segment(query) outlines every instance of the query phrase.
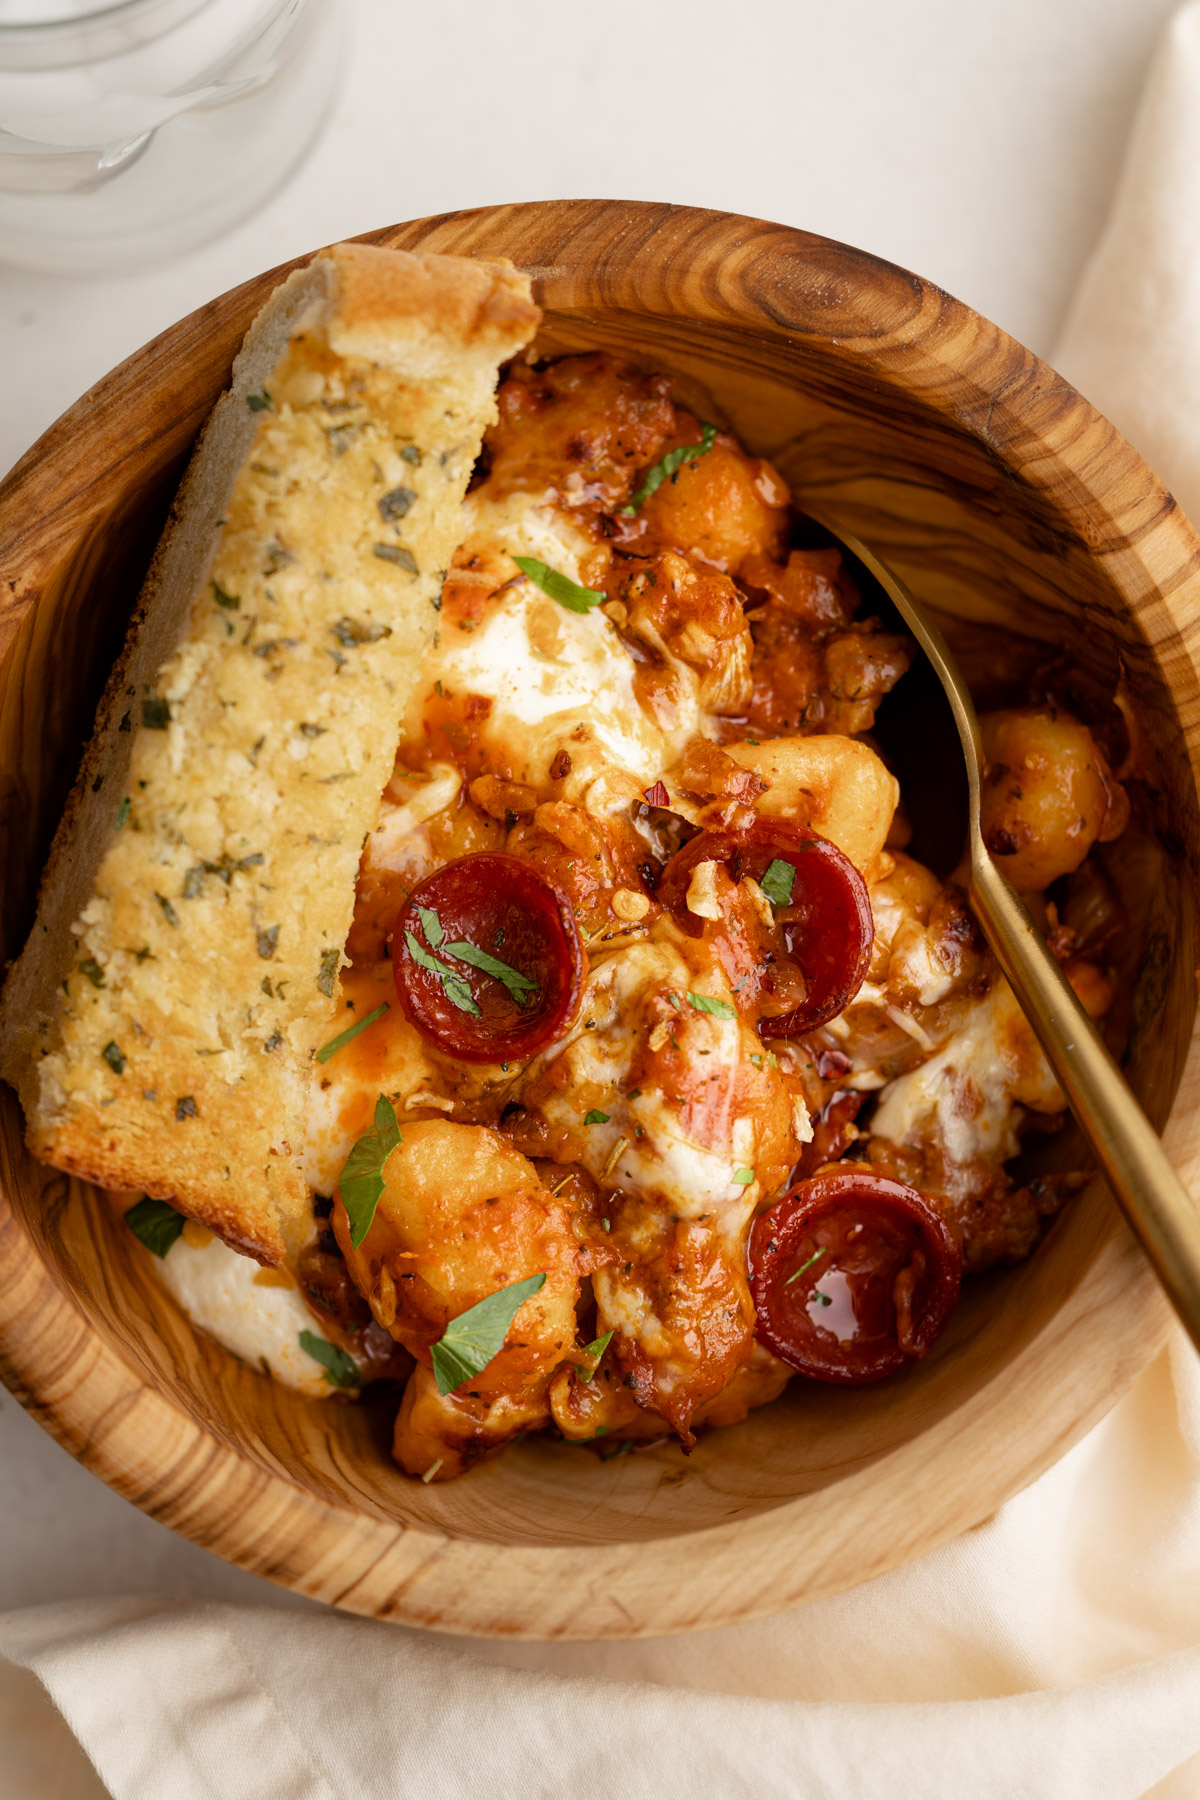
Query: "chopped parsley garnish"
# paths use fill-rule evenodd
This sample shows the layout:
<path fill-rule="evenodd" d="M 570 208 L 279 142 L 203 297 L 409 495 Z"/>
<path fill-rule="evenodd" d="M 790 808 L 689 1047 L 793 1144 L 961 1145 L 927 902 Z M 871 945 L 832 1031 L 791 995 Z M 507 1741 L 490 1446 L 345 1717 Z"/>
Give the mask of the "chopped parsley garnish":
<path fill-rule="evenodd" d="M 502 1349 L 514 1319 L 523 1304 L 544 1286 L 547 1275 L 539 1273 L 500 1289 L 450 1321 L 440 1341 L 432 1347 L 433 1368 L 439 1393 L 444 1395 L 456 1390 L 468 1380 L 481 1373 Z"/>
<path fill-rule="evenodd" d="M 711 450 L 717 434 L 717 427 L 708 423 L 702 423 L 702 443 L 678 448 L 669 452 L 649 470 L 642 484 L 631 497 L 630 503 L 621 509 L 623 515 L 634 516 L 642 506 L 666 480 L 674 478 L 684 465 L 701 457 Z"/>
<path fill-rule="evenodd" d="M 729 1002 L 688 991 L 687 996 L 688 1002 L 695 1010 L 722 1019 L 736 1019 L 736 1010 Z"/>
<path fill-rule="evenodd" d="M 385 1185 L 383 1170 L 389 1156 L 402 1142 L 395 1108 L 385 1095 L 380 1094 L 376 1102 L 373 1126 L 359 1138 L 350 1153 L 339 1179 L 339 1188 L 350 1226 L 351 1243 L 356 1248 L 360 1246 L 372 1225 L 378 1202 Z"/>
<path fill-rule="evenodd" d="M 177 1098 L 175 1112 L 175 1118 L 178 1123 L 190 1118 L 194 1118 L 199 1116 L 198 1108 L 195 1099 L 191 1094 Z"/>
<path fill-rule="evenodd" d="M 144 1197 L 124 1214 L 125 1222 L 144 1246 L 160 1259 L 164 1259 L 182 1233 L 185 1221 L 183 1215 L 164 1201 Z"/>
<path fill-rule="evenodd" d="M 822 1246 L 815 1251 L 808 1259 L 795 1270 L 784 1285 L 790 1285 L 797 1280 L 815 1263 L 828 1252 L 826 1247 Z"/>
<path fill-rule="evenodd" d="M 335 980 L 340 961 L 340 950 L 334 949 L 323 952 L 320 959 L 319 971 L 316 983 L 318 990 L 327 997 L 332 998 Z"/>
<path fill-rule="evenodd" d="M 123 1075 L 126 1065 L 126 1057 L 114 1040 L 110 1042 L 103 1048 L 102 1055 L 103 1059 L 117 1076 Z"/>
<path fill-rule="evenodd" d="M 347 1388 L 359 1388 L 362 1384 L 362 1376 L 356 1363 L 343 1349 L 307 1330 L 298 1333 L 301 1348 L 323 1368 L 327 1382 L 331 1385 Z"/>
<path fill-rule="evenodd" d="M 377 502 L 378 511 L 385 522 L 392 523 L 405 517 L 418 497 L 416 491 L 404 485 L 400 485 L 381 496 Z"/>
<path fill-rule="evenodd" d="M 417 910 L 421 925 L 429 944 L 435 949 L 441 946 L 444 941 L 444 930 L 436 909 L 418 906 Z"/>
<path fill-rule="evenodd" d="M 120 831 L 127 821 L 131 810 L 131 799 L 127 795 L 120 803 L 114 822 L 114 829 Z"/>
<path fill-rule="evenodd" d="M 158 730 L 167 730 L 171 716 L 168 700 L 155 695 L 144 699 L 142 709 L 142 722 L 145 729 Z"/>
<path fill-rule="evenodd" d="M 335 1054 L 388 1012 L 389 1004 L 384 1002 L 369 1014 L 354 1023 L 332 1040 L 316 1051 L 316 1060 L 320 1063 L 325 1063 Z"/>
<path fill-rule="evenodd" d="M 277 948 L 281 928 L 278 923 L 267 928 L 259 929 L 256 933 L 257 952 L 260 958 L 264 960 L 272 959 Z"/>
<path fill-rule="evenodd" d="M 419 466 L 421 461 L 421 453 L 418 447 L 414 445 L 408 445 L 400 451 L 401 458 L 414 466 Z"/>
<path fill-rule="evenodd" d="M 755 1178 L 754 1168 L 744 1167 L 734 1172 L 730 1178 L 732 1184 L 746 1187 L 752 1184 Z"/>
<path fill-rule="evenodd" d="M 796 870 L 791 863 L 780 859 L 774 859 L 768 866 L 761 879 L 760 885 L 763 892 L 771 903 L 776 906 L 785 906 L 791 904 Z"/>
<path fill-rule="evenodd" d="M 417 910 L 422 928 L 430 945 L 500 981 L 517 1004 L 526 1005 L 540 990 L 539 985 L 509 964 L 465 941 L 446 942 L 444 928 L 436 909 L 418 906 Z M 410 953 L 418 965 L 441 978 L 446 995 L 458 1009 L 478 1016 L 480 1011 L 466 979 L 424 949 L 411 931 L 405 931 L 405 940 Z"/>
<path fill-rule="evenodd" d="M 583 1123 L 587 1125 L 600 1124 L 609 1122 L 610 1115 L 598 1109 L 593 1109 L 586 1114 Z"/>
<path fill-rule="evenodd" d="M 391 635 L 391 627 L 385 624 L 374 622 L 363 622 L 346 617 L 342 617 L 328 628 L 343 647 L 353 647 L 379 641 Z M 415 562 L 412 572 L 416 572 Z"/>
<path fill-rule="evenodd" d="M 819 1304 L 826 1307 L 832 1305 L 832 1297 L 826 1294 L 819 1289 L 814 1289 L 814 1297 Z"/>
<path fill-rule="evenodd" d="M 102 988 L 107 984 L 104 970 L 95 958 L 89 957 L 79 963 L 78 968 L 96 988 Z"/>
<path fill-rule="evenodd" d="M 460 976 L 422 947 L 412 932 L 406 929 L 405 940 L 409 953 L 420 967 L 441 979 L 446 997 L 460 1010 L 480 1017 L 480 1009 L 465 978 Z"/>
<path fill-rule="evenodd" d="M 414 576 L 419 575 L 419 569 L 413 552 L 406 547 L 380 543 L 373 545 L 373 552 L 376 557 L 400 566 Z"/>
<path fill-rule="evenodd" d="M 586 614 L 606 599 L 603 592 L 579 585 L 537 558 L 527 557 L 514 557 L 513 559 L 524 575 L 552 599 L 567 609 L 580 614 Z"/>
<path fill-rule="evenodd" d="M 613 1329 L 594 1340 L 583 1349 L 581 1354 L 589 1366 L 585 1369 L 577 1366 L 578 1378 L 584 1382 L 590 1382 L 594 1377 L 597 1368 L 614 1334 Z"/>
<path fill-rule="evenodd" d="M 272 400 L 268 390 L 264 388 L 260 393 L 247 395 L 247 404 L 252 413 L 270 409 L 272 405 Z"/>
<path fill-rule="evenodd" d="M 214 592 L 214 597 L 217 605 L 226 610 L 240 610 L 240 597 L 230 594 L 214 579 L 210 582 Z"/>
<path fill-rule="evenodd" d="M 186 872 L 183 897 L 193 898 L 203 891 L 203 876 L 210 875 L 217 877 L 229 886 L 234 872 L 245 872 L 264 863 L 264 854 L 256 852 L 239 859 L 223 854 L 219 860 L 205 859 Z"/>
<path fill-rule="evenodd" d="M 517 1004 L 526 1005 L 540 990 L 540 986 L 507 963 L 464 941 L 455 941 L 444 946 L 445 953 L 478 969 L 502 983 Z"/>

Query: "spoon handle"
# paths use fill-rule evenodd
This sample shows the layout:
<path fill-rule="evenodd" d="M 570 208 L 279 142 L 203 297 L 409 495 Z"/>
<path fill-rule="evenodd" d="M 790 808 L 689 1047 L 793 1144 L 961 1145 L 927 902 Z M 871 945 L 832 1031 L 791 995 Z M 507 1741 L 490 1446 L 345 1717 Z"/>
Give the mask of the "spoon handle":
<path fill-rule="evenodd" d="M 1022 1010 L 1032 1026 L 1113 1193 L 1196 1347 L 1200 1351 L 1200 1216 L 1165 1155 L 1158 1138 L 1022 904 L 989 855 L 980 832 L 980 782 L 982 755 L 978 722 L 970 692 L 943 637 L 909 589 L 870 548 L 815 506 L 805 508 L 875 575 L 924 650 L 946 693 L 962 744 L 970 793 L 970 898 L 975 915 Z"/>
<path fill-rule="evenodd" d="M 1200 1214 L 1176 1175 L 1156 1135 L 1103 1042 L 1013 890 L 994 865 L 976 830 L 971 845 L 971 905 L 1023 1012 L 1033 1028 L 1114 1195 L 1196 1347 L 1200 1350 Z"/>

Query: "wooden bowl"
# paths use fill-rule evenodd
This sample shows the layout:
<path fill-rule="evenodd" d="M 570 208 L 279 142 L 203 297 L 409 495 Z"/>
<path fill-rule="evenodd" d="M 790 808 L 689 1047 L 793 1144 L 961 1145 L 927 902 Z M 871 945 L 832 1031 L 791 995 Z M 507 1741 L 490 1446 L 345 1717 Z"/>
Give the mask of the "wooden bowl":
<path fill-rule="evenodd" d="M 1077 1196 L 1026 1265 L 970 1283 L 951 1329 L 925 1364 L 899 1381 L 852 1392 L 801 1383 L 740 1427 L 706 1436 L 690 1458 L 671 1448 L 599 1462 L 581 1450 L 532 1441 L 456 1484 L 429 1488 L 402 1478 L 388 1457 L 389 1421 L 377 1408 L 302 1401 L 194 1335 L 94 1193 L 26 1156 L 16 1099 L 4 1089 L 0 1130 L 0 1367 L 17 1397 L 91 1470 L 152 1515 L 243 1567 L 340 1607 L 450 1632 L 598 1639 L 684 1631 L 762 1615 L 863 1581 L 979 1522 L 1045 1469 L 1102 1416 L 1163 1343 L 1167 1316 L 1149 1271 L 1099 1183 Z M 507 255 L 532 274 L 546 314 L 545 347 L 605 346 L 697 383 L 750 446 L 874 547 L 938 608 L 981 678 L 1065 651 L 1086 680 L 1112 694 L 1122 669 L 1158 771 L 1141 795 L 1155 826 L 1115 858 L 1134 913 L 1130 1075 L 1186 1181 L 1200 1179 L 1196 997 L 1199 543 L 1164 489 L 1117 432 L 1053 372 L 983 319 L 913 275 L 833 242 L 750 219 L 661 205 L 566 202 L 485 209 L 381 230 L 372 241 L 472 255 Z M 4 954 L 13 955 L 29 929 L 39 871 L 100 691 L 181 468 L 251 317 L 285 271 L 277 269 L 199 309 L 108 376 L 41 439 L 0 491 L 0 751 Z"/>

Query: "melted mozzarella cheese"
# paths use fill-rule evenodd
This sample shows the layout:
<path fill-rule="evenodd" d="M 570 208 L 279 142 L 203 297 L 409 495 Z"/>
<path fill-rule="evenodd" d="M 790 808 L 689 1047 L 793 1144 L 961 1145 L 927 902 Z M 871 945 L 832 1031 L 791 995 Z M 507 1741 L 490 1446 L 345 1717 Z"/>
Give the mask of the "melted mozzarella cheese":
<path fill-rule="evenodd" d="M 597 1321 L 632 1342 L 639 1343 L 648 1356 L 658 1357 L 669 1354 L 672 1340 L 639 1286 L 619 1281 L 607 1270 L 600 1270 L 594 1278 L 594 1289 L 599 1310 Z"/>
<path fill-rule="evenodd" d="M 392 780 L 382 799 L 378 823 L 366 846 L 365 859 L 379 867 L 390 867 L 394 858 L 405 850 L 407 840 L 432 818 L 455 802 L 462 787 L 462 774 L 453 764 L 436 762 L 430 764 L 423 779 L 401 776 Z"/>
<path fill-rule="evenodd" d="M 655 1373 L 655 1384 L 661 1393 L 669 1393 L 689 1378 L 686 1367 L 672 1370 L 670 1360 L 681 1348 L 677 1321 L 669 1329 L 655 1309 L 655 1301 L 647 1289 L 644 1270 L 664 1257 L 677 1226 L 678 1215 L 646 1210 L 639 1221 L 622 1217 L 623 1242 L 638 1252 L 642 1267 L 628 1269 L 619 1264 L 597 1269 L 593 1276 L 598 1331 L 613 1329 L 641 1346 L 649 1357 L 664 1360 Z M 685 1229 L 719 1248 L 732 1266 L 742 1267 L 746 1234 L 755 1210 L 755 1199 L 746 1197 L 727 1204 L 711 1225 L 694 1222 Z"/>
<path fill-rule="evenodd" d="M 734 1117 L 727 1139 L 702 1144 L 682 1131 L 679 1108 L 669 1096 L 652 1087 L 630 1094 L 630 1072 L 638 1051 L 642 1002 L 651 990 L 666 987 L 683 993 L 693 980 L 681 954 L 669 943 L 641 940 L 600 958 L 590 971 L 580 1017 L 596 1021 L 593 1029 L 579 1028 L 559 1053 L 571 1071 L 567 1083 L 541 1103 L 540 1110 L 551 1123 L 576 1131 L 591 1107 L 581 1108 L 580 1098 L 603 1089 L 605 1099 L 594 1110 L 607 1111 L 607 1119 L 583 1128 L 580 1159 L 593 1178 L 655 1194 L 682 1219 L 720 1210 L 758 1190 L 733 1181 L 734 1172 L 754 1165 L 758 1131 L 751 1117 Z M 733 1082 L 739 1060 L 749 1053 L 740 1021 L 710 1016 L 707 1073 L 714 1082 Z"/>
<path fill-rule="evenodd" d="M 575 517 L 525 491 L 515 490 L 496 498 L 484 487 L 467 496 L 463 504 L 463 542 L 470 551 L 481 550 L 501 557 L 532 556 L 582 585 L 588 585 L 587 578 L 598 564 L 607 563 L 607 554 Z M 514 565 L 509 573 L 519 573 Z"/>
<path fill-rule="evenodd" d="M 624 807 L 663 770 L 706 720 L 684 686 L 677 724 L 667 734 L 637 702 L 631 653 L 599 609 L 580 615 L 557 605 L 523 577 L 490 600 L 477 629 L 463 632 L 449 622 L 425 656 L 415 689 L 408 728 L 419 742 L 423 707 L 433 687 L 491 698 L 494 707 L 479 729 L 499 747 L 513 778 L 543 782 L 558 751 L 569 741 L 573 768 L 570 795 L 596 816 Z M 393 1006 L 386 1020 L 315 1072 L 299 1158 L 305 1178 L 316 1193 L 332 1193 L 351 1147 L 369 1124 L 378 1093 L 394 1095 L 401 1120 L 413 1109 L 447 1112 L 459 1090 Z M 694 1145 L 679 1132 L 676 1111 L 661 1096 L 645 1095 L 641 1101 L 621 1102 L 613 1127 L 595 1131 L 591 1159 L 597 1176 L 624 1134 L 629 1141 L 629 1180 L 646 1182 L 698 1212 L 745 1194 L 729 1180 L 734 1168 L 753 1164 L 754 1122 L 739 1121 L 728 1146 Z M 466 501 L 466 545 L 495 563 L 497 555 L 530 555 L 585 586 L 598 546 L 567 514 L 521 493 L 493 502 L 482 492 Z M 602 1064 L 618 1088 L 635 1050 L 624 1016 L 653 978 L 689 986 L 688 970 L 676 955 L 666 975 L 659 949 L 656 976 L 641 945 L 598 961 L 580 1018 L 591 1016 L 609 989 L 607 1032 L 582 1034 L 578 1048 L 580 1081 L 596 1081 Z M 363 860 L 367 868 L 417 872 L 428 859 L 427 826 L 430 815 L 456 802 L 462 779 L 452 765 L 433 764 L 419 786 L 398 778 L 388 787 Z M 389 965 L 377 971 L 343 971 L 339 1005 L 352 994 L 357 1018 L 393 996 Z M 724 1057 L 740 1054 L 740 1026 L 714 1021 Z"/>
<path fill-rule="evenodd" d="M 899 988 L 912 992 L 921 1007 L 932 1007 L 946 997 L 954 986 L 955 974 L 936 954 L 929 930 L 916 920 L 908 919 L 901 926 L 895 936 L 889 966 L 889 985 L 894 991 Z"/>
<path fill-rule="evenodd" d="M 949 1187 L 955 1198 L 968 1184 L 955 1185 L 953 1168 L 981 1162 L 998 1165 L 1019 1153 L 1018 1127 L 1024 1106 L 1043 1113 L 1057 1111 L 1065 1101 L 1005 982 L 998 978 L 987 995 L 972 1006 L 963 1025 L 934 1056 L 884 1087 L 871 1127 L 871 1134 L 901 1145 L 933 1140 L 941 1144 L 949 1165 Z"/>
<path fill-rule="evenodd" d="M 367 973 L 375 978 L 370 991 L 363 992 L 363 976 L 355 978 L 356 1017 L 365 1017 L 384 1001 L 390 1008 L 385 1018 L 318 1068 L 310 1092 L 298 1158 L 304 1179 L 315 1193 L 332 1196 L 354 1143 L 371 1125 L 377 1098 L 381 1093 L 392 1095 L 401 1122 L 413 1109 L 405 1104 L 427 1093 L 440 1099 L 444 1089 L 418 1035 L 396 1007 L 390 963 Z"/>
<path fill-rule="evenodd" d="M 370 1110 L 380 1089 L 370 1090 L 370 1085 L 359 1076 L 357 1070 L 335 1069 L 331 1061 L 326 1077 L 311 1089 L 304 1121 L 304 1134 L 298 1157 L 301 1174 L 313 1193 L 332 1197 L 354 1142 L 370 1124 Z M 419 1087 L 421 1078 L 417 1075 L 411 1086 Z M 361 1113 L 367 1122 L 360 1125 L 357 1121 Z"/>
<path fill-rule="evenodd" d="M 243 1361 L 309 1397 L 326 1398 L 333 1391 L 322 1367 L 301 1347 L 300 1334 L 306 1330 L 320 1337 L 322 1331 L 294 1285 L 278 1285 L 279 1277 L 215 1238 L 200 1247 L 181 1236 L 156 1266 L 161 1281 L 194 1324 Z"/>
<path fill-rule="evenodd" d="M 419 738 L 419 716 L 424 699 L 438 681 L 446 692 L 464 692 L 492 699 L 494 708 L 479 728 L 483 740 L 497 746 L 514 779 L 544 784 L 551 762 L 568 741 L 577 771 L 594 776 L 609 766 L 628 773 L 643 787 L 658 777 L 696 733 L 709 730 L 693 676 L 681 682 L 675 720 L 668 732 L 642 709 L 635 693 L 633 656 L 599 606 L 581 615 L 551 601 L 511 563 L 514 581 L 492 597 L 479 624 L 468 632 L 448 622 L 425 657 L 415 691 L 409 731 Z M 495 502 L 483 493 L 467 498 L 465 548 L 502 567 L 517 555 L 534 557 L 584 587 L 598 546 L 565 512 L 517 492 Z"/>
<path fill-rule="evenodd" d="M 515 779 L 542 781 L 559 745 L 581 723 L 616 764 L 650 781 L 662 766 L 662 737 L 642 715 L 633 693 L 634 665 L 611 623 L 597 610 L 584 615 L 561 609 L 555 653 L 533 648 L 530 616 L 545 608 L 545 597 L 524 578 L 492 606 L 480 630 L 440 649 L 430 661 L 445 687 L 490 697 L 496 706 L 483 728 L 484 737 L 500 739 L 513 757 Z"/>

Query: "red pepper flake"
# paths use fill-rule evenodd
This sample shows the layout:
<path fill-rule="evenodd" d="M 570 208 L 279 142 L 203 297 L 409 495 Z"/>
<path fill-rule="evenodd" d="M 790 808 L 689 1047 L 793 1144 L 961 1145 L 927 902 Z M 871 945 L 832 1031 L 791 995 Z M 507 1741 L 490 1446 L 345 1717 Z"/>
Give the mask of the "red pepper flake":
<path fill-rule="evenodd" d="M 664 808 L 669 806 L 670 796 L 663 780 L 659 778 L 652 787 L 645 790 L 644 795 L 645 800 L 648 805 Z"/>

